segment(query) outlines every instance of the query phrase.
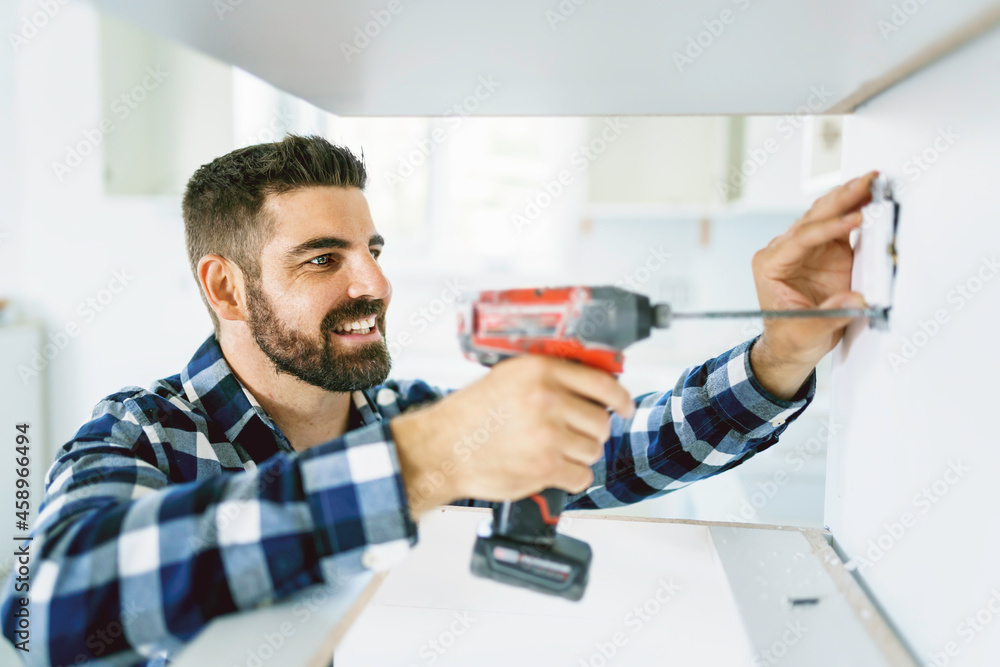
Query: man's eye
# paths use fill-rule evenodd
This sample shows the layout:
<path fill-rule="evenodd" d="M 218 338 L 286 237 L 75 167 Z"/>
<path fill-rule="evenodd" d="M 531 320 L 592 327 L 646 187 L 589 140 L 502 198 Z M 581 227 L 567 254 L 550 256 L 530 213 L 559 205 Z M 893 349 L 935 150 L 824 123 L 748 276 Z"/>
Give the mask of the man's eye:
<path fill-rule="evenodd" d="M 310 263 L 317 265 L 326 265 L 329 263 L 330 257 L 329 255 L 323 255 L 310 260 L 309 264 Z"/>
<path fill-rule="evenodd" d="M 370 249 L 370 251 L 372 255 L 376 260 L 380 257 L 381 253 L 381 249 L 376 249 L 372 248 L 374 249 Z"/>

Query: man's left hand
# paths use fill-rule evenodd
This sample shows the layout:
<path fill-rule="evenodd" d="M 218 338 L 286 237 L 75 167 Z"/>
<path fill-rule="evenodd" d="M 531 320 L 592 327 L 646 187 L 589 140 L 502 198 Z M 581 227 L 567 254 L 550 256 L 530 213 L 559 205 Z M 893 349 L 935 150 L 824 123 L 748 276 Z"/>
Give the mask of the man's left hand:
<path fill-rule="evenodd" d="M 878 172 L 871 172 L 836 188 L 818 199 L 804 216 L 754 255 L 752 266 L 760 307 L 765 310 L 865 308 L 864 296 L 850 290 L 853 255 L 849 242 L 849 233 L 862 224 L 861 208 L 871 201 L 870 186 Z M 755 376 L 763 387 L 778 398 L 789 399 L 795 395 L 816 365 L 841 339 L 850 318 L 803 318 L 799 319 L 764 319 L 764 332 L 751 349 L 751 364 Z"/>

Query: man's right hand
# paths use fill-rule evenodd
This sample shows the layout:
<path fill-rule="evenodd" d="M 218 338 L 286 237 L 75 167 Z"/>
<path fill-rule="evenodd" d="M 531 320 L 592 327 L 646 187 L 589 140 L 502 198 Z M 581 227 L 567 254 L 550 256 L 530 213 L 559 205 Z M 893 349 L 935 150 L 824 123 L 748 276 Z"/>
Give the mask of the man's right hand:
<path fill-rule="evenodd" d="M 488 375 L 424 408 L 401 415 L 389 422 L 397 448 L 412 517 L 416 518 L 432 508 L 463 498 L 496 501 L 519 499 L 553 486 L 574 493 L 585 491 L 594 479 L 589 466 L 601 458 L 610 431 L 609 408 L 628 418 L 636 409 L 627 391 L 611 375 L 570 361 L 530 355 L 507 360 L 494 367 Z"/>

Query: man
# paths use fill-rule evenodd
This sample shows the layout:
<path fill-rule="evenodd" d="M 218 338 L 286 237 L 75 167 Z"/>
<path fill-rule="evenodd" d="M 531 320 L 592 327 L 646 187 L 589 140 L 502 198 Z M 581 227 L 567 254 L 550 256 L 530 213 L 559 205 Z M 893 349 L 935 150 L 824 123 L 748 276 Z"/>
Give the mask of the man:
<path fill-rule="evenodd" d="M 673 389 L 632 399 L 611 375 L 561 360 L 527 356 L 501 363 L 480 380 L 446 396 L 423 382 L 385 382 L 390 368 L 384 324 L 392 290 L 378 263 L 383 244 L 366 205 L 364 165 L 349 151 L 316 137 L 290 137 L 280 142 L 239 149 L 200 168 L 189 182 L 183 206 L 189 260 L 216 329 L 179 374 L 154 383 L 149 391 L 130 386 L 100 401 L 89 421 L 62 449 L 46 477 L 46 498 L 33 531 L 30 595 L 8 589 L 1 616 L 5 635 L 15 643 L 18 613 L 31 613 L 31 662 L 71 665 L 94 657 L 125 665 L 174 655 L 214 617 L 262 605 L 316 583 L 334 583 L 365 569 L 385 569 L 404 556 L 417 537 L 416 521 L 431 508 L 467 497 L 487 501 L 521 498 L 549 486 L 571 491 L 570 508 L 608 507 L 641 500 L 732 468 L 773 443 L 814 396 L 814 365 L 838 342 L 847 320 L 768 321 L 763 334 L 684 374 Z M 849 290 L 852 254 L 847 240 L 869 198 L 870 173 L 820 198 L 805 216 L 753 257 L 754 277 L 762 308 L 863 307 L 863 299 Z M 490 439 L 472 447 L 468 436 L 485 427 Z"/>

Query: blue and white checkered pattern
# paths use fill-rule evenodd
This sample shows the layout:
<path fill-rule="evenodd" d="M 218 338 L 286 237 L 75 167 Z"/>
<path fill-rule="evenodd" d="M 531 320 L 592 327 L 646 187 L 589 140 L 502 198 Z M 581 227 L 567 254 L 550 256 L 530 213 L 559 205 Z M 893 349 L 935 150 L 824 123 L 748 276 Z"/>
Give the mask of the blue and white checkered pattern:
<path fill-rule="evenodd" d="M 418 538 L 410 517 L 388 420 L 409 407 L 439 398 L 443 392 L 420 381 L 397 381 L 354 395 L 347 434 L 298 454 L 230 369 L 214 336 L 210 336 L 180 374 L 156 382 L 148 391 L 131 386 L 100 401 L 89 420 L 62 449 L 46 477 L 46 495 L 32 533 L 28 611 L 31 619 L 30 653 L 20 653 L 31 664 L 69 665 L 91 659 L 102 665 L 162 664 L 216 616 L 260 606 L 316 583 L 338 584 L 345 577 L 398 559 Z M 672 390 L 637 397 L 637 414 L 629 421 L 615 415 L 604 458 L 594 465 L 595 483 L 584 493 L 571 497 L 569 508 L 609 508 L 658 495 L 729 469 L 776 442 L 779 434 L 811 401 L 816 383 L 813 374 L 793 402 L 769 397 L 750 372 L 749 341 L 686 373 Z M 0 614 L 4 635 L 14 642 L 21 597 L 10 580 Z"/>

